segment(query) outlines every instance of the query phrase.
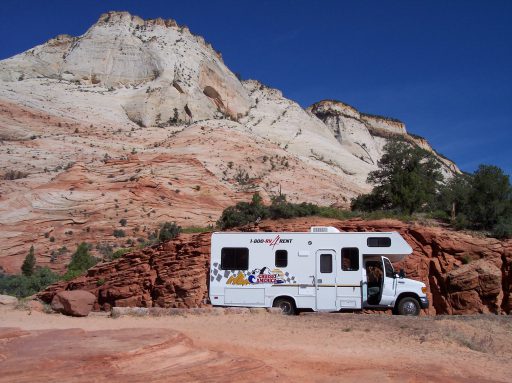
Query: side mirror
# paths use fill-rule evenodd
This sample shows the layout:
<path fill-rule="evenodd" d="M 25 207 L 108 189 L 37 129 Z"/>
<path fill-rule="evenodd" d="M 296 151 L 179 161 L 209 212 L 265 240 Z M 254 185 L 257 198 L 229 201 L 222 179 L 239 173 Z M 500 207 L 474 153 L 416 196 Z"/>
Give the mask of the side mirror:
<path fill-rule="evenodd" d="M 399 278 L 403 278 L 401 279 L 405 278 L 405 271 L 402 269 L 400 269 L 399 274 Z"/>

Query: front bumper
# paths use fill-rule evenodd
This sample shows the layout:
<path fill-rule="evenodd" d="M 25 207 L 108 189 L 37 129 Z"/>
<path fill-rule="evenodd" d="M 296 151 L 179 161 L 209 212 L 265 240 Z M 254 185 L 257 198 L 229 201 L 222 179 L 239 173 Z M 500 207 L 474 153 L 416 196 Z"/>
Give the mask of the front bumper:
<path fill-rule="evenodd" d="M 422 309 L 427 309 L 429 306 L 429 302 L 427 297 L 422 297 L 418 298 L 420 299 L 420 305 Z"/>

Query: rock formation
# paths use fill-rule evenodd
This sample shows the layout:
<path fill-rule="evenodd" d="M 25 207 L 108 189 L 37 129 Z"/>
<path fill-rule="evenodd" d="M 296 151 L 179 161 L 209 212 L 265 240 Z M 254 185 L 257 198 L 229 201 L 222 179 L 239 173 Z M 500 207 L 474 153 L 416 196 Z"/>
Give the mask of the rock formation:
<path fill-rule="evenodd" d="M 348 207 L 352 198 L 371 189 L 366 183 L 367 174 L 375 168 L 388 137 L 400 136 L 431 151 L 427 142 L 407 133 L 404 124 L 388 118 L 366 115 L 340 102 L 323 101 L 305 110 L 280 92 L 253 80 L 239 81 L 212 46 L 173 20 L 145 20 L 124 12 L 108 12 L 80 37 L 61 35 L 0 63 L 0 272 L 17 273 L 31 245 L 35 247 L 38 265 L 62 271 L 78 243 L 84 241 L 98 245 L 125 247 L 144 239 L 162 222 L 174 221 L 183 226 L 206 226 L 215 222 L 224 208 L 251 197 L 256 190 L 267 200 L 280 191 L 291 201 Z M 439 156 L 447 176 L 459 170 L 449 161 Z M 125 237 L 113 237 L 114 230 L 123 230 Z M 123 218 L 127 227 L 118 224 Z M 93 254 L 101 256 L 95 246 Z"/>
<path fill-rule="evenodd" d="M 322 218 L 302 218 L 289 220 L 264 221 L 257 227 L 250 227 L 245 230 L 276 231 L 306 231 L 313 225 L 332 225 L 343 231 L 399 231 L 413 248 L 413 254 L 394 266 L 396 269 L 403 268 L 407 276 L 424 282 L 428 288 L 428 295 L 431 303 L 430 314 L 510 313 L 512 300 L 512 240 L 504 241 L 487 238 L 479 238 L 463 233 L 443 228 L 404 223 L 393 220 L 368 221 L 358 220 L 341 221 Z M 57 283 L 38 295 L 40 299 L 49 302 L 57 292 L 64 290 L 85 289 L 96 295 L 100 307 L 108 309 L 112 306 L 175 307 L 200 307 L 208 303 L 207 285 L 209 269 L 209 249 L 211 233 L 196 234 L 182 234 L 175 240 L 128 254 L 115 261 L 98 265 L 89 270 L 87 275 L 68 282 Z"/>

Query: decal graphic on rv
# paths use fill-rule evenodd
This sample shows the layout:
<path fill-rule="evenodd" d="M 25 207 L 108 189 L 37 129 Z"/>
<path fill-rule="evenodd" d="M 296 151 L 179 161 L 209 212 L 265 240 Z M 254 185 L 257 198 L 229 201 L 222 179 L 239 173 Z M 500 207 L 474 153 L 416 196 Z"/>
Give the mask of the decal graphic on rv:
<path fill-rule="evenodd" d="M 266 238 L 268 239 L 256 238 L 252 238 L 250 239 L 250 243 L 254 243 L 259 244 L 257 243 L 263 244 L 267 244 L 273 248 L 279 243 L 280 244 L 290 244 L 292 243 L 292 239 L 288 239 L 280 238 L 280 235 L 277 235 L 274 239 Z"/>
<path fill-rule="evenodd" d="M 210 275 L 210 283 L 215 281 L 219 282 L 223 279 L 227 279 L 225 283 L 229 285 L 235 285 L 242 286 L 260 284 L 293 284 L 297 283 L 295 276 L 290 275 L 290 273 L 277 268 L 271 269 L 265 266 L 260 269 L 255 269 L 251 271 L 241 271 L 221 270 L 219 262 L 214 262 L 212 265 L 212 269 Z"/>

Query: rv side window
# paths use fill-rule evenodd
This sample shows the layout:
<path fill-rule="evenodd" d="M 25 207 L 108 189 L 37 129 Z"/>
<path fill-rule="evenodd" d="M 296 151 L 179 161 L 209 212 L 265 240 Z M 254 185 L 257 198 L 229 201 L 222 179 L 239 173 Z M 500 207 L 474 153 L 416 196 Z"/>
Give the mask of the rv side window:
<path fill-rule="evenodd" d="M 249 252 L 248 248 L 222 248 L 221 253 L 221 270 L 248 270 Z"/>
<path fill-rule="evenodd" d="M 341 248 L 341 267 L 343 271 L 355 271 L 359 270 L 359 252 L 358 248 Z"/>
<path fill-rule="evenodd" d="M 275 255 L 275 266 L 278 267 L 287 267 L 288 259 L 288 255 L 287 250 L 276 250 Z"/>
<path fill-rule="evenodd" d="M 367 238 L 367 246 L 370 247 L 390 247 L 391 245 L 391 238 L 387 237 L 371 237 Z"/>
<path fill-rule="evenodd" d="M 320 257 L 320 272 L 323 273 L 332 273 L 332 254 L 321 254 Z"/>

